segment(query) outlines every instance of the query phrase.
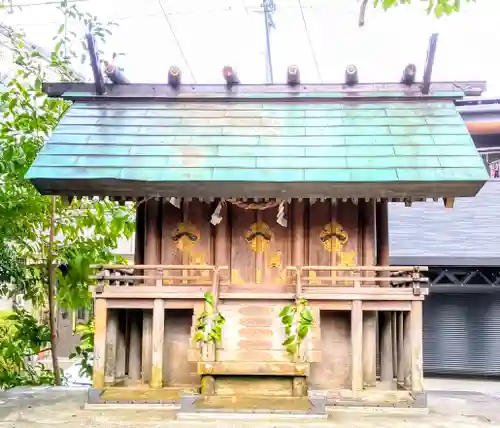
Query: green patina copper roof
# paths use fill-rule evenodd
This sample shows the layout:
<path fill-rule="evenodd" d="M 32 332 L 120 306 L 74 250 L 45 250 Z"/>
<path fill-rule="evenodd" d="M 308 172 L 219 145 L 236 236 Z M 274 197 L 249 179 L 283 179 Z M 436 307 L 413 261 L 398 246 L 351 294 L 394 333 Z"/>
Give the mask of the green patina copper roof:
<path fill-rule="evenodd" d="M 480 189 L 488 177 L 483 163 L 465 126 L 452 101 L 434 100 L 395 100 L 313 102 L 305 100 L 285 102 L 279 100 L 235 102 L 213 99 L 208 102 L 181 100 L 174 102 L 141 102 L 126 100 L 103 100 L 74 103 L 38 156 L 27 176 L 44 193 L 83 194 L 100 194 L 128 196 L 153 195 L 178 196 L 256 196 L 407 197 L 472 196 Z"/>

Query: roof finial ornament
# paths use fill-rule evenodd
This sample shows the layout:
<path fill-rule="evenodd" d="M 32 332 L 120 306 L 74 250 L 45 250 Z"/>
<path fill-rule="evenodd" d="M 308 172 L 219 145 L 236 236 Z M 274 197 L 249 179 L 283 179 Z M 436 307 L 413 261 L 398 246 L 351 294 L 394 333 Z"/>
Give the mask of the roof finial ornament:
<path fill-rule="evenodd" d="M 119 69 L 116 65 L 104 59 L 103 63 L 105 68 L 104 69 L 106 75 L 113 84 L 121 85 L 130 84 L 130 81 L 126 77 L 121 69 Z"/>
<path fill-rule="evenodd" d="M 235 70 L 230 66 L 224 66 L 222 72 L 227 85 L 230 86 L 241 83 L 240 82 L 240 81 Z"/>
<path fill-rule="evenodd" d="M 178 66 L 172 66 L 169 68 L 168 75 L 168 84 L 173 87 L 176 88 L 181 85 L 181 72 Z"/>
<path fill-rule="evenodd" d="M 288 85 L 293 86 L 300 84 L 300 71 L 297 65 L 289 65 L 287 71 L 287 81 Z"/>
<path fill-rule="evenodd" d="M 415 64 L 409 64 L 404 68 L 403 75 L 401 81 L 404 84 L 410 86 L 415 82 L 416 76 L 416 68 Z"/>
<path fill-rule="evenodd" d="M 356 85 L 359 81 L 358 70 L 356 66 L 352 64 L 351 64 L 346 67 L 345 74 L 345 83 L 350 86 L 352 86 Z"/>

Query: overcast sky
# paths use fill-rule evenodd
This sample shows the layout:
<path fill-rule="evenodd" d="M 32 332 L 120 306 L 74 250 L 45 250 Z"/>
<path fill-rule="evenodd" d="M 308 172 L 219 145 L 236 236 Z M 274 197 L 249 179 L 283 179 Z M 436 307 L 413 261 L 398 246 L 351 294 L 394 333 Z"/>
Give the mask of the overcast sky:
<path fill-rule="evenodd" d="M 358 65 L 361 81 L 399 81 L 404 65 L 414 62 L 422 76 L 429 35 L 433 32 L 441 33 L 432 80 L 488 80 L 488 96 L 500 96 L 500 56 L 497 52 L 500 45 L 500 0 L 477 0 L 476 4 L 464 5 L 461 13 L 438 20 L 427 16 L 422 5 L 417 0 L 412 7 L 399 7 L 388 12 L 368 10 L 365 28 L 357 28 L 359 4 L 356 0 L 276 0 L 276 10 L 273 17 L 276 28 L 271 30 L 272 63 L 276 82 L 284 81 L 287 64 L 298 64 L 303 82 L 337 82 L 342 80 L 345 67 L 349 62 Z M 127 54 L 121 61 L 129 78 L 134 82 L 164 83 L 169 65 L 178 65 L 183 73 L 183 82 L 217 83 L 222 81 L 221 70 L 226 64 L 235 66 L 242 81 L 246 83 L 263 83 L 266 79 L 264 18 L 258 0 L 82 0 L 79 7 L 98 15 L 101 20 L 111 20 L 120 24 L 105 49 Z M 28 4 L 11 15 L 1 11 L 1 21 L 23 28 L 32 40 L 49 48 L 53 45 L 52 38 L 62 21 L 53 4 L 36 5 L 50 0 L 13 0 L 14 4 Z"/>

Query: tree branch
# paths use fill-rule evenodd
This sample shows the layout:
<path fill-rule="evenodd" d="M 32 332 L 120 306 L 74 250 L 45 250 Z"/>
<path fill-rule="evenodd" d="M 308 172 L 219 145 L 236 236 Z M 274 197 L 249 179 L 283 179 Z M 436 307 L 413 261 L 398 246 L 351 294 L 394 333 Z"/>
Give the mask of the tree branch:
<path fill-rule="evenodd" d="M 24 356 L 26 357 L 30 357 L 36 355 L 37 355 L 44 352 L 49 351 L 53 348 L 49 347 L 47 348 L 41 349 L 41 350 L 35 353 L 31 353 Z"/>

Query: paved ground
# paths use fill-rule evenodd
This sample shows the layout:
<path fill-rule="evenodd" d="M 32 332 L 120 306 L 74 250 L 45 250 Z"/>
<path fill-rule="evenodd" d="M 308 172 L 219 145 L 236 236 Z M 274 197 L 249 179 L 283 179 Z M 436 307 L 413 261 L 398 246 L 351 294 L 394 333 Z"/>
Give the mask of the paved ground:
<path fill-rule="evenodd" d="M 37 427 L 64 428 L 86 427 L 91 428 L 130 428 L 134 427 L 155 428 L 203 428 L 292 428 L 296 427 L 317 428 L 337 427 L 348 428 L 397 428 L 401 427 L 422 428 L 453 428 L 500 427 L 500 382 L 488 382 L 432 380 L 427 382 L 430 411 L 428 415 L 419 416 L 376 414 L 359 414 L 353 413 L 333 414 L 330 420 L 322 422 L 236 422 L 224 421 L 214 422 L 174 421 L 172 413 L 156 411 L 128 411 L 120 410 L 90 411 L 81 409 L 87 393 L 82 389 L 36 388 L 25 390 L 13 390 L 6 392 L 0 392 L 0 428 L 33 428 Z"/>

